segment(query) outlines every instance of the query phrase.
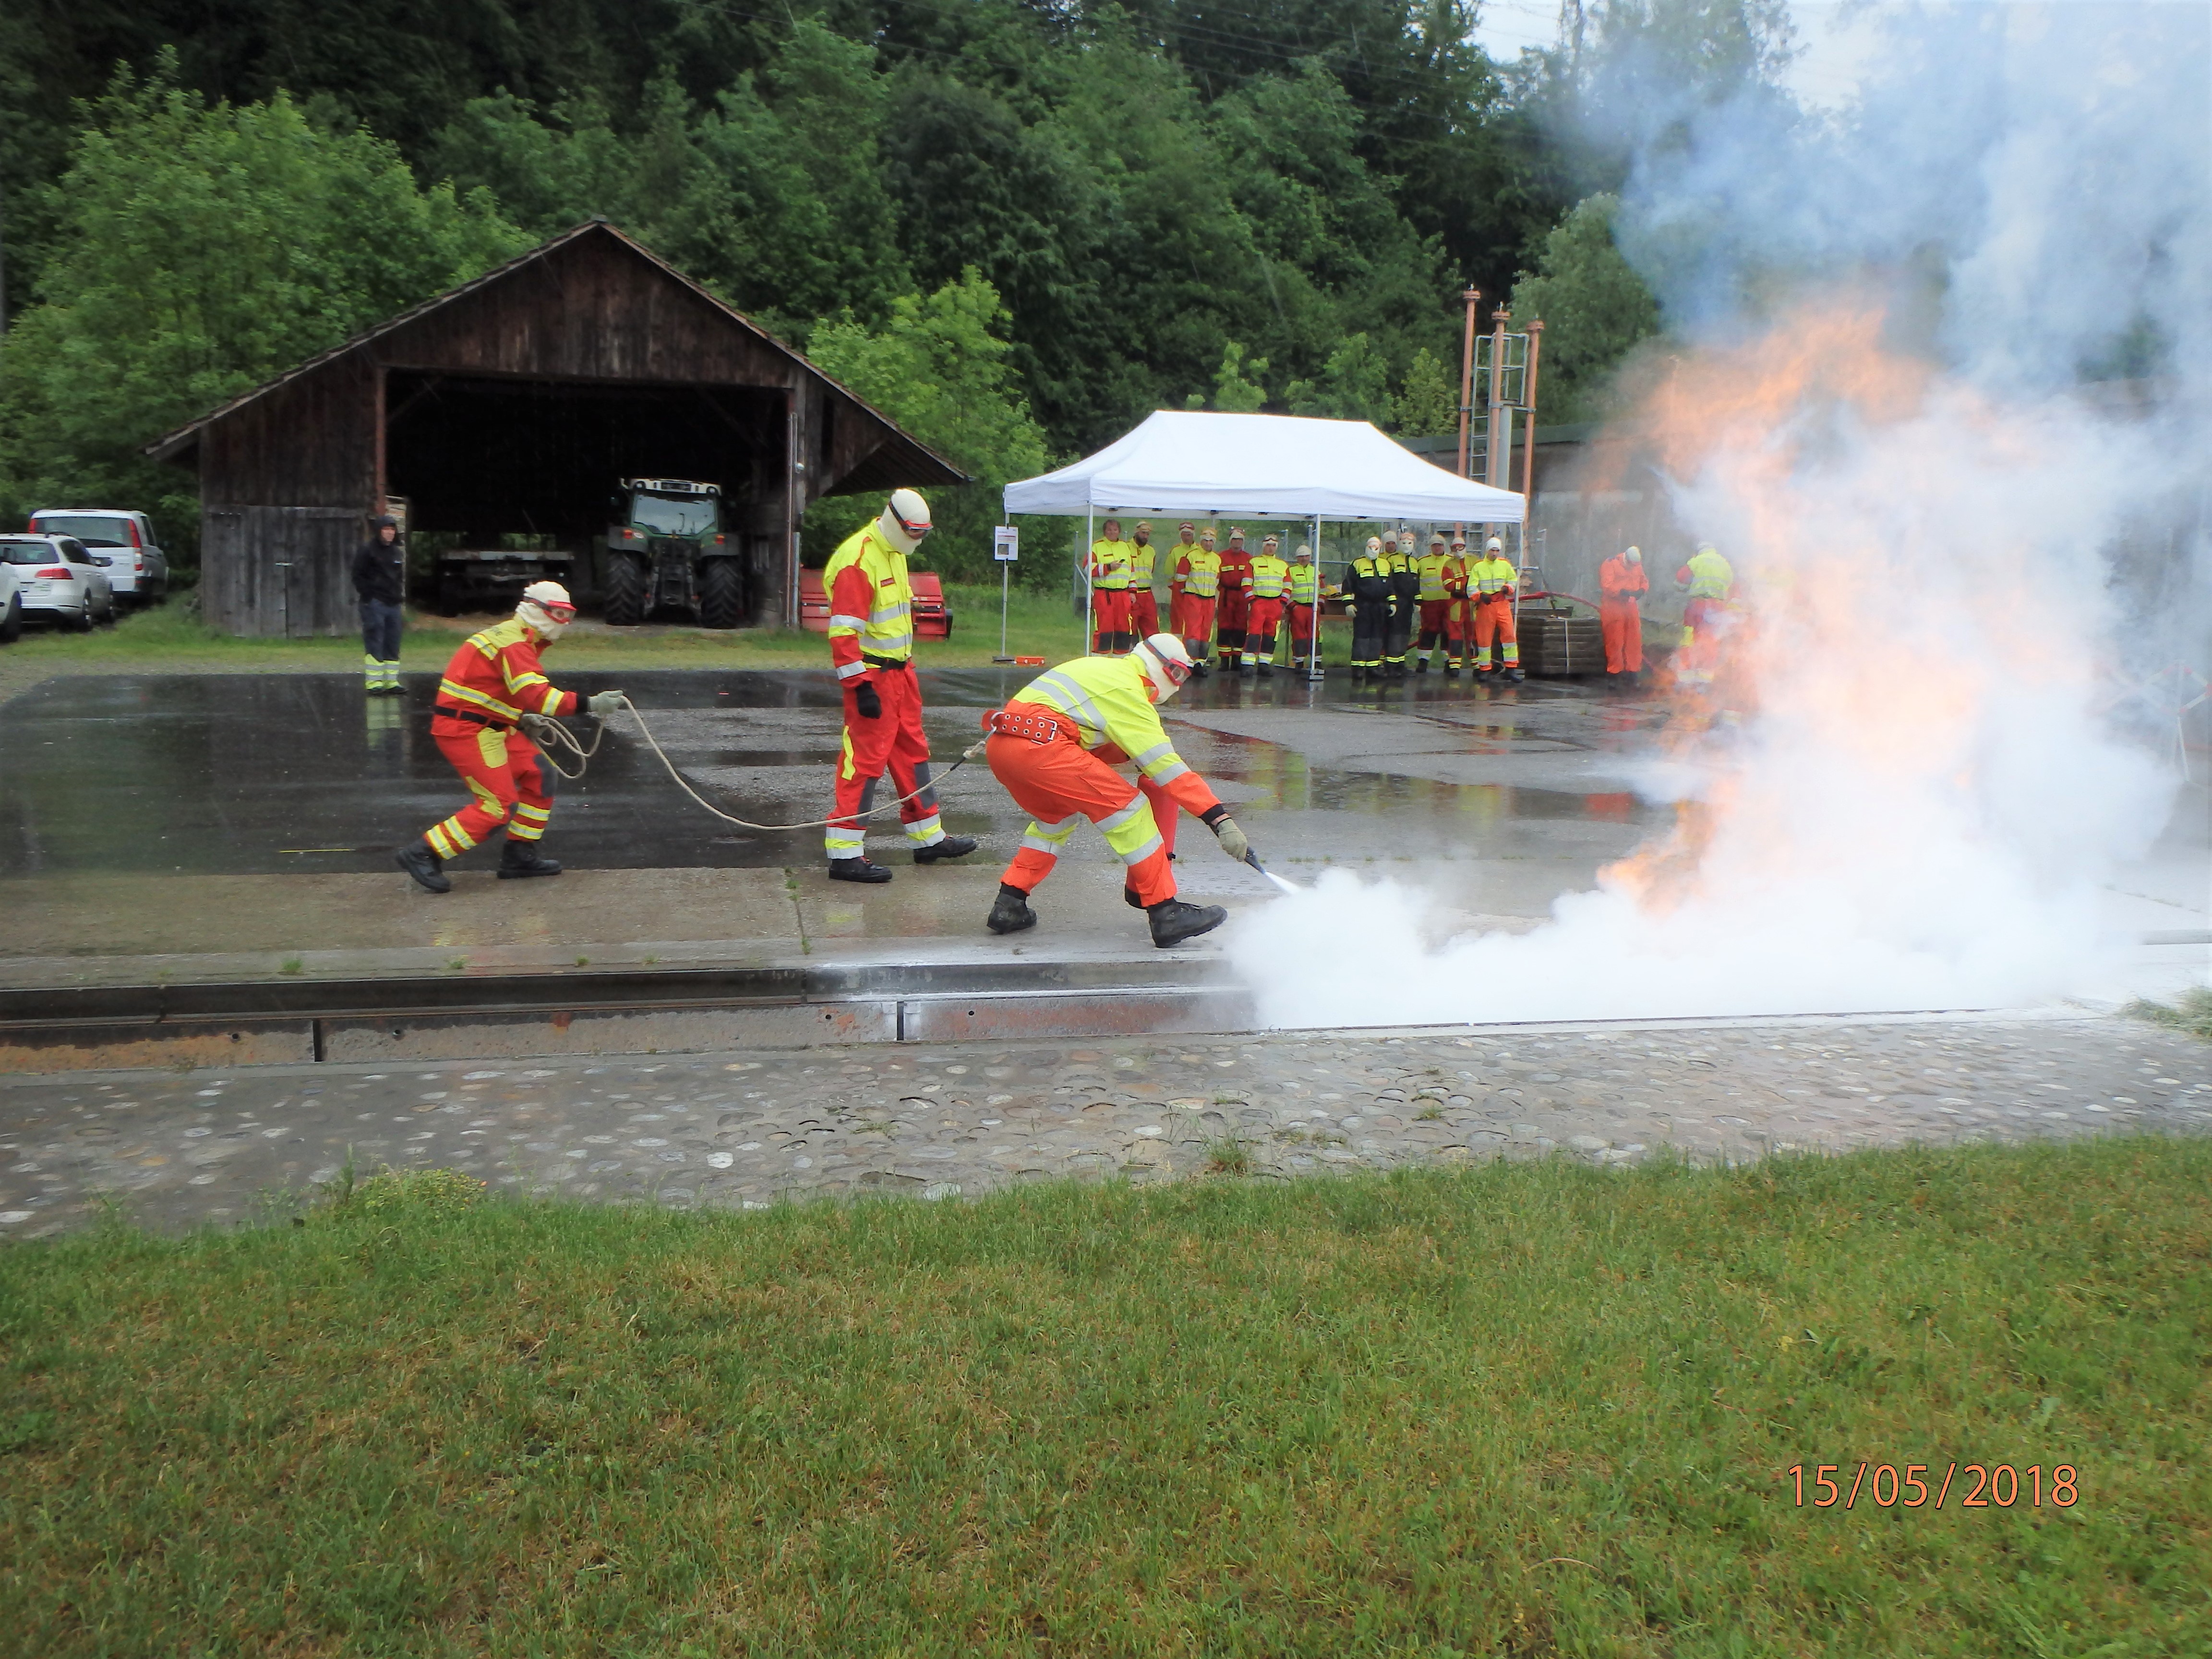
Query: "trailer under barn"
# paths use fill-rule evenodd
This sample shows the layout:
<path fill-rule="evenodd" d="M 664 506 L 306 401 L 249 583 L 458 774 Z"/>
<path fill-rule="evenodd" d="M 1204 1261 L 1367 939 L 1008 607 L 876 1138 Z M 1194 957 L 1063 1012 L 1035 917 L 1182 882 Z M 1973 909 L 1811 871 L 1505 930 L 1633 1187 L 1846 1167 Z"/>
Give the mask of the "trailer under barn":
<path fill-rule="evenodd" d="M 149 455 L 198 470 L 203 507 L 202 607 L 211 625 L 245 636 L 343 633 L 354 626 L 348 560 L 389 499 L 406 501 L 410 532 L 447 532 L 476 542 L 525 535 L 583 552 L 605 536 L 611 491 L 626 477 L 690 478 L 718 483 L 744 547 L 750 620 L 797 622 L 799 516 L 820 495 L 966 482 L 959 470 L 712 294 L 603 221 L 592 221 L 291 369 L 148 447 Z"/>

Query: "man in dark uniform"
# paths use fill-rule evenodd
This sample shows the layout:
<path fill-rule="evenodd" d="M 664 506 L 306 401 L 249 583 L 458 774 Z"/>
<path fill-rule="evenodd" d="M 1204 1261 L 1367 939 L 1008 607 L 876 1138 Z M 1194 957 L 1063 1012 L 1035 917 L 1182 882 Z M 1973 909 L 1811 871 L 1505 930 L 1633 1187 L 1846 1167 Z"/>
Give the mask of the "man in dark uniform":
<path fill-rule="evenodd" d="M 363 632 L 365 690 L 370 696 L 402 695 L 398 662 L 402 629 L 405 555 L 396 517 L 387 514 L 374 519 L 371 538 L 354 554 L 350 576 L 356 593 Z"/>
<path fill-rule="evenodd" d="M 1410 530 L 1398 541 L 1385 545 L 1390 561 L 1391 612 L 1384 642 L 1385 671 L 1389 678 L 1400 680 L 1407 675 L 1407 660 L 1418 611 L 1420 576 L 1415 553 L 1417 544 Z"/>
<path fill-rule="evenodd" d="M 1356 687 L 1364 680 L 1379 683 L 1384 676 L 1382 662 L 1384 635 L 1389 623 L 1391 589 L 1389 560 L 1380 538 L 1370 537 L 1364 553 L 1348 566 L 1344 586 L 1352 608 L 1352 684 Z"/>

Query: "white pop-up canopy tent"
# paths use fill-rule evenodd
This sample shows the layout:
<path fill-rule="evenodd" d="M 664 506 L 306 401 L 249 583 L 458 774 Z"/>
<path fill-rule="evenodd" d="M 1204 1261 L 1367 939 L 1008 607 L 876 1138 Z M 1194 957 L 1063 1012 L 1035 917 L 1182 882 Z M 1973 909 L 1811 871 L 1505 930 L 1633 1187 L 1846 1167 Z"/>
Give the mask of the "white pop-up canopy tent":
<path fill-rule="evenodd" d="M 1006 485 L 1003 499 L 1007 514 L 1086 515 L 1106 511 L 1335 521 L 1381 520 L 1476 524 L 1521 523 L 1527 511 L 1522 495 L 1457 477 L 1410 453 L 1368 422 L 1281 416 L 1162 410 L 1102 451 L 1053 472 Z"/>

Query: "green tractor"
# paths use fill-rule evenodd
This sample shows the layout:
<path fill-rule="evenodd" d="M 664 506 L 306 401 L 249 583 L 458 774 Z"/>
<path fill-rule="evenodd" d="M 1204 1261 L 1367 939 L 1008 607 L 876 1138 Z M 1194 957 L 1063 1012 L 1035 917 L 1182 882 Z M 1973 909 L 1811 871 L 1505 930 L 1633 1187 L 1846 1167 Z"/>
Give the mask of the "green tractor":
<path fill-rule="evenodd" d="M 720 486 L 681 479 L 625 479 L 611 501 L 617 520 L 607 532 L 603 590 L 603 618 L 612 625 L 640 624 L 658 610 L 680 611 L 709 629 L 735 628 L 745 619 L 746 580 L 740 539 L 730 533 Z"/>

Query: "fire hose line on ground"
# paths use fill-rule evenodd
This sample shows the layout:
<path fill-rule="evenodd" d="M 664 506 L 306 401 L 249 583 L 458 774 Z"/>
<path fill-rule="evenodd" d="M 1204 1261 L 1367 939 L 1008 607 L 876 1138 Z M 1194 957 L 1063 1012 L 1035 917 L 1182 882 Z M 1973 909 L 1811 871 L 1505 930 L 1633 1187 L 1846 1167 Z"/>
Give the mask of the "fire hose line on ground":
<path fill-rule="evenodd" d="M 602 718 L 587 746 L 556 718 L 525 714 L 519 725 L 550 766 L 563 778 L 574 781 L 582 779 L 608 728 L 608 722 Z M 643 738 L 678 787 L 710 814 L 736 826 L 763 831 L 803 830 L 851 821 L 844 817 L 779 825 L 757 823 L 725 812 L 702 797 L 682 775 L 654 738 L 635 703 L 624 696 L 621 704 L 635 721 Z M 969 747 L 943 774 L 908 793 L 851 816 L 864 819 L 899 805 L 946 781 L 963 764 L 983 755 L 988 738 Z M 1264 867 L 1255 854 L 1248 852 L 1243 861 L 1284 891 L 1295 892 L 1304 890 Z M 573 773 L 562 764 L 556 750 L 572 755 L 577 763 Z"/>
<path fill-rule="evenodd" d="M 865 819 L 892 809 L 939 786 L 968 761 L 981 756 L 986 744 L 979 740 L 939 775 L 905 794 L 878 804 L 849 817 L 785 824 L 757 823 L 726 812 L 702 796 L 683 776 L 655 738 L 634 702 L 624 696 L 621 705 L 637 723 L 641 734 L 678 787 L 709 814 L 736 826 L 760 831 L 790 831 L 821 828 L 856 818 Z M 572 781 L 581 780 L 608 729 L 608 722 L 602 718 L 587 746 L 558 720 L 544 715 L 525 714 L 519 724 L 549 765 L 563 778 Z M 574 771 L 562 765 L 556 750 L 574 757 L 577 763 Z"/>

